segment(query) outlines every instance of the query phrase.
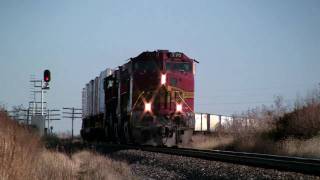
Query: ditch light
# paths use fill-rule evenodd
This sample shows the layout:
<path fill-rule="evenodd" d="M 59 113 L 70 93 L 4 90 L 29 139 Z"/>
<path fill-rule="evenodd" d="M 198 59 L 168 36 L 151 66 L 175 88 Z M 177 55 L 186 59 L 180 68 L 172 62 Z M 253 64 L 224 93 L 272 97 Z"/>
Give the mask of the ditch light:
<path fill-rule="evenodd" d="M 150 102 L 146 102 L 145 105 L 145 112 L 151 112 L 151 103 Z"/>

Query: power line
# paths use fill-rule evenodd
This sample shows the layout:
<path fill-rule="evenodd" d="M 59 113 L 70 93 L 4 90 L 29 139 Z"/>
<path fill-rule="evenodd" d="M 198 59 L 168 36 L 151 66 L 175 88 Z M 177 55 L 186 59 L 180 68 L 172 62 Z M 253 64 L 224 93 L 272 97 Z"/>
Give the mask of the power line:
<path fill-rule="evenodd" d="M 53 121 L 61 120 L 60 117 L 61 114 L 59 112 L 61 111 L 57 109 L 48 110 L 50 109 L 47 110 L 45 116 L 46 114 L 47 124 L 47 128 L 51 134 L 52 132 L 53 127 L 51 125 L 50 127 L 50 122 Z"/>
<path fill-rule="evenodd" d="M 81 119 L 82 117 L 82 109 L 78 108 L 71 107 L 71 108 L 68 107 L 64 107 L 63 110 L 63 118 L 67 118 L 72 120 L 72 140 L 74 136 L 74 120 L 77 119 Z"/>

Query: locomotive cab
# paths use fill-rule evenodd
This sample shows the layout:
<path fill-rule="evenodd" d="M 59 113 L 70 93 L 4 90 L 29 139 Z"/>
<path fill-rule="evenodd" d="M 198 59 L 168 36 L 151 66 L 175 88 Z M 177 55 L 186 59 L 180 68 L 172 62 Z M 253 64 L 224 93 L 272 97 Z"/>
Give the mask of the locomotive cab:
<path fill-rule="evenodd" d="M 191 127 L 193 115 L 193 94 L 194 90 L 193 67 L 193 61 L 181 53 L 170 53 L 167 51 L 158 51 L 143 55 L 143 54 L 132 60 L 134 64 L 133 78 L 134 82 L 133 86 L 135 94 L 133 96 L 133 102 L 137 102 L 132 115 L 135 117 L 134 126 L 140 129 L 135 129 L 136 133 L 141 135 L 136 139 L 141 139 L 141 143 L 154 144 L 163 144 L 168 146 L 177 145 L 177 143 L 187 143 L 192 133 Z"/>

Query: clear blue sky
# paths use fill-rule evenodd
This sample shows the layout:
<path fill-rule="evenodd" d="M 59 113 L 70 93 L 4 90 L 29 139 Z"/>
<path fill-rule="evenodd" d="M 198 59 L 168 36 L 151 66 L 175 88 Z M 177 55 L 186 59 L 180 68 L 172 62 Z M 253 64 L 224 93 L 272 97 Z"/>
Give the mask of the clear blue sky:
<path fill-rule="evenodd" d="M 146 50 L 167 49 L 173 51 L 180 51 L 201 62 L 197 67 L 196 84 L 196 111 L 229 114 L 242 111 L 261 104 L 270 104 L 273 100 L 274 95 L 281 95 L 290 102 L 296 98 L 297 94 L 303 95 L 316 86 L 320 81 L 320 1 L 316 0 L 268 0 L 260 1 L 248 0 L 240 1 L 236 0 L 178 1 L 109 1 L 51 0 L 35 1 L 1 0 L 0 8 L 0 103 L 9 106 L 21 104 L 27 105 L 29 94 L 29 78 L 32 73 L 41 78 L 44 69 L 49 68 L 52 73 L 51 89 L 47 96 L 50 108 L 59 108 L 67 106 L 81 107 L 81 90 L 84 84 L 106 67 L 116 67 L 124 63 L 126 59 L 137 55 Z M 56 124 L 56 130 L 62 130 L 69 129 L 71 122 L 64 120 Z"/>

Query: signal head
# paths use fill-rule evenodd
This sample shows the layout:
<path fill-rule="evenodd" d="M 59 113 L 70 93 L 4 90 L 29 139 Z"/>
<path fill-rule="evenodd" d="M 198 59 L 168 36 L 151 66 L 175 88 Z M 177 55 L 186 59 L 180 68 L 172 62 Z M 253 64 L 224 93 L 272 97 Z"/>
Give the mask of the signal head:
<path fill-rule="evenodd" d="M 44 80 L 46 82 L 50 82 L 51 78 L 50 71 L 49 70 L 45 70 L 44 73 L 43 81 Z"/>

